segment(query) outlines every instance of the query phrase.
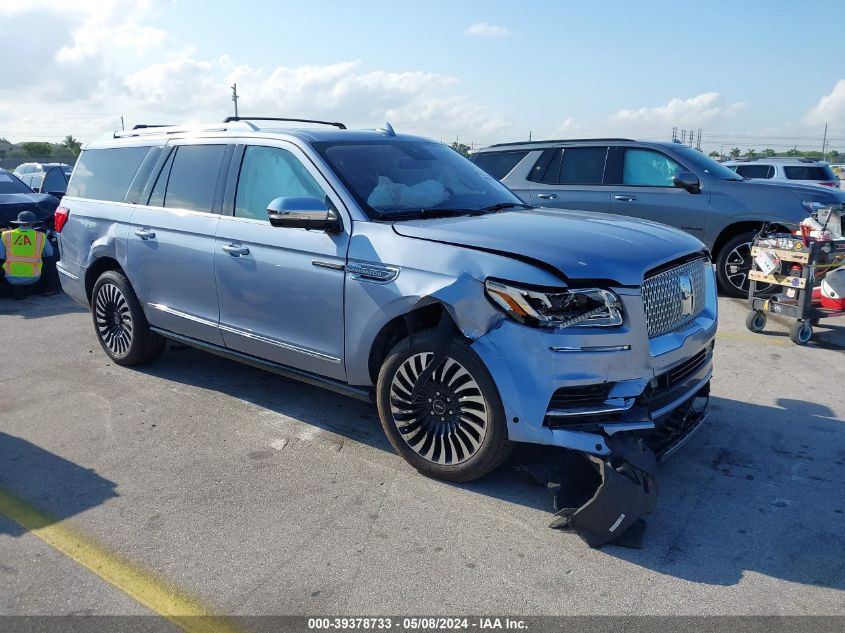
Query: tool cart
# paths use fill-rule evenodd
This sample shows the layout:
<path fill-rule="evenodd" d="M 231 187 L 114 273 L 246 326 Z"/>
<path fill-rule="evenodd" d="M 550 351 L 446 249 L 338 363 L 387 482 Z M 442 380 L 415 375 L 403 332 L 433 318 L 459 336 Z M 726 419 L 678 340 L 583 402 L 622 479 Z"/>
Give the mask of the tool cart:
<path fill-rule="evenodd" d="M 803 346 L 812 339 L 814 326 L 822 319 L 845 315 L 845 309 L 828 308 L 821 305 L 818 291 L 814 292 L 827 272 L 842 266 L 845 262 L 845 239 L 839 234 L 835 236 L 824 230 L 820 232 L 821 237 L 812 237 L 807 230 L 802 236 L 785 233 L 769 233 L 765 225 L 752 242 L 749 299 L 750 312 L 746 320 L 746 326 L 751 332 L 759 333 L 766 327 L 767 313 L 776 313 L 796 320 L 791 327 L 789 335 L 791 342 Z M 779 287 L 780 292 L 758 297 L 758 287 L 762 284 Z"/>

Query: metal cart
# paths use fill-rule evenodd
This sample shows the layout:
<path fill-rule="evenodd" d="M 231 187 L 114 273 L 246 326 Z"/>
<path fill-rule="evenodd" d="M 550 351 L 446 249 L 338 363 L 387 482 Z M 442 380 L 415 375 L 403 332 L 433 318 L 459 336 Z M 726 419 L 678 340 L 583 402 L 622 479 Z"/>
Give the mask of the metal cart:
<path fill-rule="evenodd" d="M 845 239 L 818 241 L 810 239 L 805 243 L 800 236 L 788 234 L 757 235 L 752 243 L 749 297 L 749 306 L 751 310 L 746 319 L 746 328 L 758 334 L 766 327 L 767 313 L 779 314 L 796 320 L 790 329 L 789 338 L 794 344 L 805 345 L 812 339 L 814 326 L 822 319 L 845 315 L 845 310 L 834 310 L 813 302 L 813 290 L 827 272 L 845 264 Z M 757 265 L 756 256 L 765 250 L 781 261 L 780 270 L 767 275 Z M 778 286 L 786 289 L 769 296 L 757 296 L 759 283 Z M 771 246 L 771 242 L 779 242 L 779 246 Z"/>

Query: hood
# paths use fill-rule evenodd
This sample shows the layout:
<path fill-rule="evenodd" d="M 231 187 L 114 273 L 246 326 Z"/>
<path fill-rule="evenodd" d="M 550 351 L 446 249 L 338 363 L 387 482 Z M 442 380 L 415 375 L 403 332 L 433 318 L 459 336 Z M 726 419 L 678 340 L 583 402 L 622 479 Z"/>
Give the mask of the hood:
<path fill-rule="evenodd" d="M 0 194 L 0 227 L 7 227 L 10 221 L 17 219 L 18 215 L 21 211 L 32 211 L 38 217 L 39 221 L 52 219 L 59 202 L 56 198 L 48 194 L 28 193 L 16 193 L 12 194 Z"/>
<path fill-rule="evenodd" d="M 546 267 L 551 267 L 566 279 L 608 281 L 625 286 L 640 286 L 646 272 L 671 260 L 704 250 L 704 245 L 696 238 L 674 228 L 648 221 L 610 214 L 538 208 L 530 210 L 512 211 L 469 217 L 421 219 L 397 222 L 393 226 L 395 232 L 406 237 L 452 244 L 533 260 Z"/>
<path fill-rule="evenodd" d="M 777 191 L 781 193 L 791 193 L 798 196 L 803 200 L 836 201 L 841 203 L 845 201 L 845 191 L 832 187 L 812 184 L 798 183 L 762 179 L 760 180 L 748 180 L 741 183 L 744 188 L 756 188 L 761 191 Z"/>

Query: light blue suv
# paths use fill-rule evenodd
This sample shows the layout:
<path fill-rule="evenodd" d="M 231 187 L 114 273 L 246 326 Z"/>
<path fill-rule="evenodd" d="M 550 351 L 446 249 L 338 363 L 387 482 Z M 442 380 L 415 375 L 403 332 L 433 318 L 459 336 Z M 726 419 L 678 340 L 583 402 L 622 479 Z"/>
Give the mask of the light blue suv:
<path fill-rule="evenodd" d="M 608 459 L 631 442 L 644 443 L 660 456 L 676 448 L 706 417 L 717 311 L 715 279 L 708 254 L 699 239 L 661 224 L 605 214 L 544 209 L 526 205 L 493 177 L 443 144 L 386 130 L 352 131 L 335 122 L 322 129 L 267 128 L 267 117 L 196 127 L 139 127 L 85 146 L 55 220 L 61 247 L 60 271 L 65 292 L 91 309 L 95 332 L 106 354 L 119 365 L 138 365 L 158 357 L 167 338 L 375 403 L 382 424 L 394 448 L 422 474 L 464 482 L 484 475 L 503 461 L 515 441 L 557 446 Z"/>

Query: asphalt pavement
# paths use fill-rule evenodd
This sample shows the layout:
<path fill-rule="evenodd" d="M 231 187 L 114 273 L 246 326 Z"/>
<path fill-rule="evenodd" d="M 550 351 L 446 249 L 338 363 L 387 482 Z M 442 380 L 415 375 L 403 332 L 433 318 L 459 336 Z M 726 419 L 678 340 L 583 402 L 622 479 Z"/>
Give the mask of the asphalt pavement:
<path fill-rule="evenodd" d="M 0 516 L 0 614 L 149 614 L 151 605 L 126 588 L 125 569 L 141 569 L 132 586 L 156 594 L 155 582 L 196 599 L 209 612 L 224 614 L 769 614 L 845 614 L 845 318 L 818 328 L 816 342 L 802 349 L 788 342 L 786 321 L 770 318 L 766 334 L 753 335 L 744 328 L 746 309 L 740 300 L 721 299 L 711 418 L 693 439 L 660 468 L 658 506 L 648 523 L 642 550 L 608 546 L 592 551 L 577 536 L 550 529 L 552 497 L 509 465 L 476 484 L 454 485 L 423 478 L 392 451 L 372 406 L 184 347 L 170 347 L 155 364 L 132 370 L 113 365 L 97 346 L 89 314 L 62 296 L 0 302 L 0 496 L 17 520 Z"/>

